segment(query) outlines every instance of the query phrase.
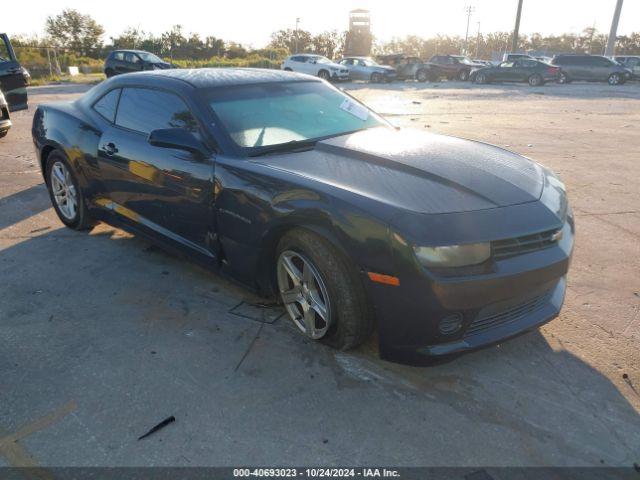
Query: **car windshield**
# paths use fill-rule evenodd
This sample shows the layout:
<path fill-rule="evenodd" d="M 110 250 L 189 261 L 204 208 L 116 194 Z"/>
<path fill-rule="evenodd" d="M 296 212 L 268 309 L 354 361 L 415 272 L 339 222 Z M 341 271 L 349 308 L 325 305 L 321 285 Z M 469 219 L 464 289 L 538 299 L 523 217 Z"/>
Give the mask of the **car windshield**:
<path fill-rule="evenodd" d="M 250 151 L 269 146 L 319 140 L 380 126 L 388 126 L 387 122 L 366 107 L 337 89 L 322 82 L 293 82 L 269 83 L 211 89 L 205 93 L 207 101 L 228 134 L 237 145 Z"/>
<path fill-rule="evenodd" d="M 329 63 L 333 63 L 332 61 L 327 58 L 322 56 L 317 56 L 319 57 L 312 57 L 312 59 L 316 60 L 317 63 L 327 64 Z"/>
<path fill-rule="evenodd" d="M 157 56 L 153 54 L 146 52 L 138 52 L 139 57 L 144 61 L 146 62 L 153 63 L 159 63 L 164 61 Z"/>
<path fill-rule="evenodd" d="M 470 59 L 468 57 L 460 56 L 454 56 L 460 63 L 469 64 L 474 64 L 474 62 Z"/>

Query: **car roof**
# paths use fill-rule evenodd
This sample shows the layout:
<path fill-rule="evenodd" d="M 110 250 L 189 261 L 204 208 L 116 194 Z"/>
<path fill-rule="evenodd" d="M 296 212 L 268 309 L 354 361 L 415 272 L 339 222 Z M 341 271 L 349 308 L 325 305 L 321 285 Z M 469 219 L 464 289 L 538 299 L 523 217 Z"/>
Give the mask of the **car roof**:
<path fill-rule="evenodd" d="M 146 51 L 142 50 L 126 49 L 115 49 L 117 50 L 113 50 L 112 53 L 120 52 L 129 53 L 153 53 L 151 52 Z"/>
<path fill-rule="evenodd" d="M 245 85 L 263 83 L 272 83 L 296 81 L 320 81 L 309 75 L 270 69 L 250 68 L 201 68 L 199 69 L 175 69 L 146 71 L 129 74 L 138 78 L 142 76 L 151 76 L 159 78 L 168 78 L 180 80 L 188 83 L 197 88 L 207 88 L 221 86 L 226 86 Z"/>

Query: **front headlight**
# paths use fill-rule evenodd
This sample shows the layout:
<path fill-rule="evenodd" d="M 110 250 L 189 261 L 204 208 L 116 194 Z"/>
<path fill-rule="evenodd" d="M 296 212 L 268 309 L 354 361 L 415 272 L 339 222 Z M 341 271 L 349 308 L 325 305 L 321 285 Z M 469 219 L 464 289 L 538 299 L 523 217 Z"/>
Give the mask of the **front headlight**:
<path fill-rule="evenodd" d="M 457 245 L 434 247 L 414 247 L 414 251 L 421 264 L 426 267 L 459 267 L 480 264 L 490 258 L 491 254 L 491 246 L 488 241 L 487 243 L 480 243 Z"/>

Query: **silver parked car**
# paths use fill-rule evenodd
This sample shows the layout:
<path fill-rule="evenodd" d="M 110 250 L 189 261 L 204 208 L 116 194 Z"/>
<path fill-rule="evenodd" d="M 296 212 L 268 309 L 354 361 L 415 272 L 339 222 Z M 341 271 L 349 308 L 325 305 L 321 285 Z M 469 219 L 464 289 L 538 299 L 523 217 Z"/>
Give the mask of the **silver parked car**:
<path fill-rule="evenodd" d="M 392 67 L 385 65 L 380 65 L 372 59 L 368 57 L 346 57 L 341 60 L 338 63 L 348 68 L 351 80 L 362 80 L 369 81 L 373 83 L 389 82 L 394 80 L 396 77 L 396 70 Z"/>
<path fill-rule="evenodd" d="M 566 54 L 553 57 L 552 64 L 561 68 L 558 79 L 558 83 L 568 83 L 572 81 L 600 81 L 609 83 L 611 85 L 620 85 L 630 78 L 631 72 L 618 63 L 600 55 L 576 54 Z"/>

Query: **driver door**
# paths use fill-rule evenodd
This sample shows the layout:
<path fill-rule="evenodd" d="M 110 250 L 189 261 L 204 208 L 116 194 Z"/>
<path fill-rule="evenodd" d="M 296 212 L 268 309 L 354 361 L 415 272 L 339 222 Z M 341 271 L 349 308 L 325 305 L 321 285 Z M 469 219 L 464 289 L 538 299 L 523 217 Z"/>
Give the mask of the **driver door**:
<path fill-rule="evenodd" d="M 137 228 L 164 236 L 211 256 L 212 252 L 208 249 L 209 233 L 213 231 L 213 188 L 214 162 L 213 158 L 202 159 L 187 151 L 151 146 L 147 140 L 150 132 L 157 129 L 172 128 L 184 128 L 201 137 L 199 124 L 184 101 L 175 94 L 159 90 L 136 87 L 125 87 L 120 95 L 114 124 L 103 132 L 99 143 L 98 156 L 103 183 L 108 186 L 108 194 L 113 201 L 111 208 L 126 222 L 131 223 Z"/>
<path fill-rule="evenodd" d="M 6 34 L 0 34 L 0 89 L 3 93 L 8 104 L 10 111 L 14 111 L 23 110 L 28 108 L 27 97 L 27 81 L 23 73 L 22 68 L 17 59 L 11 44 Z"/>

